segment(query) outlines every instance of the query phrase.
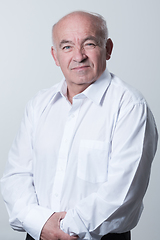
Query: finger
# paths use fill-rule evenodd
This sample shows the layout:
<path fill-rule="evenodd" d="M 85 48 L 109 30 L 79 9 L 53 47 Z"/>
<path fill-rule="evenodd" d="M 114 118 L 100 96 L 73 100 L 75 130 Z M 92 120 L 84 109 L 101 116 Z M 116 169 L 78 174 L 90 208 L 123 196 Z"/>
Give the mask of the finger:
<path fill-rule="evenodd" d="M 70 240 L 77 240 L 78 238 L 77 234 L 76 236 L 72 236 L 71 235 Z"/>
<path fill-rule="evenodd" d="M 60 220 L 64 218 L 66 214 L 66 212 L 56 212 L 55 215 L 56 218 Z"/>
<path fill-rule="evenodd" d="M 65 218 L 66 214 L 66 212 L 60 212 L 60 217 L 61 219 Z"/>
<path fill-rule="evenodd" d="M 71 237 L 69 234 L 65 233 L 61 230 L 59 230 L 58 235 L 59 239 L 64 240 L 71 240 L 71 239 Z M 74 240 L 78 238 L 73 238 L 75 239 L 72 239 L 73 240 Z"/>

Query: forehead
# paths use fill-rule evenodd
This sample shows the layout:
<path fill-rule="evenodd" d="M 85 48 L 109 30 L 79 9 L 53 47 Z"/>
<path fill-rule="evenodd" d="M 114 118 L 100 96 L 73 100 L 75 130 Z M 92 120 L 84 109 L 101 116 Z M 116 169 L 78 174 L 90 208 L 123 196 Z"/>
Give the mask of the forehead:
<path fill-rule="evenodd" d="M 58 43 L 63 39 L 69 39 L 67 40 L 74 39 L 78 39 L 80 40 L 87 37 L 88 36 L 96 36 L 97 30 L 97 26 L 93 17 L 81 15 L 72 15 L 74 16 L 69 16 L 64 18 L 57 23 L 56 25 L 53 33 L 54 35 L 55 42 Z"/>

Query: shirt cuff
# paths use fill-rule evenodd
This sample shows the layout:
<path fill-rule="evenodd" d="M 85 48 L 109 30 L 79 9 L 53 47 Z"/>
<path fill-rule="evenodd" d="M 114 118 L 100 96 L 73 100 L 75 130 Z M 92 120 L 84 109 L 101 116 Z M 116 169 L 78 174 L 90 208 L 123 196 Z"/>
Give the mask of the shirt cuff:
<path fill-rule="evenodd" d="M 79 239 L 87 240 L 91 240 L 92 238 L 88 230 L 76 212 L 72 209 L 68 211 L 64 219 L 61 220 L 60 225 L 61 230 L 66 233 L 70 235 L 70 236 L 74 235 L 78 235 L 79 237 Z"/>
<path fill-rule="evenodd" d="M 40 235 L 43 227 L 46 222 L 54 212 L 50 209 L 41 207 L 42 206 L 35 206 L 35 207 L 31 209 L 25 218 L 23 222 L 23 229 L 31 236 L 36 240 L 38 240 L 40 239 Z"/>

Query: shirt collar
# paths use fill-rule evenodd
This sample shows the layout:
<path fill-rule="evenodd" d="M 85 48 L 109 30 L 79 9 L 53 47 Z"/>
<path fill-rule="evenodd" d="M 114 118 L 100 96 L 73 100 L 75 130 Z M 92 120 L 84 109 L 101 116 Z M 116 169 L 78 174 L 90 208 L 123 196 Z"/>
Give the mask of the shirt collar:
<path fill-rule="evenodd" d="M 54 101 L 58 100 L 60 97 L 64 97 L 67 98 L 67 84 L 64 78 L 62 81 L 57 84 L 55 89 L 54 96 Z"/>
<path fill-rule="evenodd" d="M 75 96 L 74 98 L 82 98 L 86 97 L 96 104 L 98 105 L 101 104 L 102 99 L 104 95 L 104 94 L 108 88 L 110 84 L 111 80 L 111 76 L 107 68 L 106 69 L 98 79 L 86 89 L 81 93 Z M 66 98 L 67 98 L 67 84 L 64 78 L 57 86 L 55 93 L 54 99 L 55 98 L 59 98 L 60 96 L 60 95 Z"/>
<path fill-rule="evenodd" d="M 83 93 L 85 96 L 96 104 L 98 105 L 101 104 L 103 96 L 104 96 L 104 94 L 108 88 L 110 84 L 111 80 L 111 76 L 107 68 L 98 79 L 86 89 L 83 92 Z"/>

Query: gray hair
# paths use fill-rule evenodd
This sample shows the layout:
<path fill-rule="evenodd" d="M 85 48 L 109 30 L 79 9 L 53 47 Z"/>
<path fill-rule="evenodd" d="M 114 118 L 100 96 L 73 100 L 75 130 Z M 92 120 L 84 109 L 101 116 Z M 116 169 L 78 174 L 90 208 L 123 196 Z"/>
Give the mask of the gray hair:
<path fill-rule="evenodd" d="M 76 11 L 72 12 L 68 14 L 61 18 L 58 22 L 53 25 L 52 30 L 52 39 L 53 45 L 55 48 L 54 33 L 53 35 L 55 27 L 61 20 L 70 15 L 78 14 L 82 14 L 87 15 L 96 19 L 96 21 L 94 23 L 98 30 L 100 36 L 104 43 L 105 44 L 106 44 L 108 37 L 108 30 L 107 26 L 106 21 L 103 16 L 97 13 L 90 12 L 84 11 Z"/>
<path fill-rule="evenodd" d="M 106 44 L 108 37 L 108 30 L 106 21 L 103 16 L 97 13 L 88 12 L 88 14 L 89 14 L 94 17 L 96 17 L 98 21 L 96 23 L 97 28 L 99 28 L 100 33 L 103 38 L 105 41 Z"/>

